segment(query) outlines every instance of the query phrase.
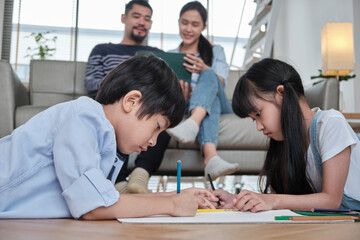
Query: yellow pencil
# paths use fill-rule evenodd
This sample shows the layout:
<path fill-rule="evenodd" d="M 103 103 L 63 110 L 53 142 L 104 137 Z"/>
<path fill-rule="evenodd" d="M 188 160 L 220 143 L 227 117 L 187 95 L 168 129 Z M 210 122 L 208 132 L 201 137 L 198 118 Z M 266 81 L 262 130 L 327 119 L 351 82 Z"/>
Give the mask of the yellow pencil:
<path fill-rule="evenodd" d="M 197 210 L 198 214 L 200 212 L 216 212 L 231 211 L 237 211 L 233 209 L 199 209 Z"/>

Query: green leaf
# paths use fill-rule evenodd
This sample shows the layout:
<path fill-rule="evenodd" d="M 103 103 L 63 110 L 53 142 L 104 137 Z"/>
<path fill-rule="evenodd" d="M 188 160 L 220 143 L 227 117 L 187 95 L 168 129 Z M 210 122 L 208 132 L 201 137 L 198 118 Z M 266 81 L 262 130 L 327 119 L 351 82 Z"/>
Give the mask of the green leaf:
<path fill-rule="evenodd" d="M 27 49 L 27 53 L 25 57 L 31 57 L 31 59 L 37 58 L 44 59 L 49 56 L 53 56 L 53 55 L 56 51 L 56 47 L 52 46 L 56 43 L 57 37 L 57 36 L 48 37 L 48 35 L 52 33 L 49 31 L 44 31 L 46 32 L 41 32 L 35 33 L 37 32 L 33 32 L 28 36 L 24 36 L 27 38 L 31 37 L 32 38 L 33 38 L 37 46 L 35 47 L 28 47 Z M 51 46 L 47 44 L 52 42 Z"/>
<path fill-rule="evenodd" d="M 311 76 L 311 80 L 320 78 L 323 79 L 333 78 L 337 78 L 337 76 L 325 76 L 322 74 L 322 70 L 321 69 L 317 70 L 319 71 L 319 75 L 313 76 Z M 338 77 L 339 82 L 342 81 L 346 81 L 352 78 L 355 78 L 356 76 L 354 73 L 353 75 L 339 76 Z M 315 85 L 321 82 L 322 81 L 319 81 L 314 83 L 312 84 Z"/>

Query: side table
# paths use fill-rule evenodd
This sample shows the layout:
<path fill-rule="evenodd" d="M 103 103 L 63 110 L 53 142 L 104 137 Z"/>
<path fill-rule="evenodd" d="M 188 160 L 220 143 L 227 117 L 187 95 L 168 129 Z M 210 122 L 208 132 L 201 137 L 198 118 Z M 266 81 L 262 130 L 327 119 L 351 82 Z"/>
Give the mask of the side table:
<path fill-rule="evenodd" d="M 359 134 L 360 132 L 360 113 L 343 113 L 344 116 L 350 125 L 357 134 Z"/>

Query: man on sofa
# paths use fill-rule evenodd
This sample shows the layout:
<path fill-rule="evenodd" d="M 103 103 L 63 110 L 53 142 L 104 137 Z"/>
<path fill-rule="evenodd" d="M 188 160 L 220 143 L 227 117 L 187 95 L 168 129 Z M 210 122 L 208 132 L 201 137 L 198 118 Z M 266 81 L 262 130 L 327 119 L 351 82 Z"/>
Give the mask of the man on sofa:
<path fill-rule="evenodd" d="M 95 97 L 101 81 L 107 73 L 123 61 L 135 55 L 138 50 L 162 51 L 160 49 L 142 45 L 147 36 L 152 24 L 152 8 L 145 0 L 133 0 L 125 5 L 125 13 L 121 15 L 121 20 L 125 27 L 123 39 L 119 44 L 108 43 L 96 45 L 93 49 L 89 57 L 86 68 L 85 85 L 89 96 L 93 98 Z M 129 174 L 127 170 L 127 161 L 122 169 L 116 181 L 117 182 L 115 186 L 118 191 L 122 193 L 144 193 L 148 192 L 148 182 L 150 175 L 158 169 L 160 165 L 166 148 L 170 140 L 170 136 L 164 131 L 158 137 L 156 146 L 150 148 L 146 151 L 140 153 L 135 161 L 135 168 L 131 173 L 128 183 L 126 179 Z"/>

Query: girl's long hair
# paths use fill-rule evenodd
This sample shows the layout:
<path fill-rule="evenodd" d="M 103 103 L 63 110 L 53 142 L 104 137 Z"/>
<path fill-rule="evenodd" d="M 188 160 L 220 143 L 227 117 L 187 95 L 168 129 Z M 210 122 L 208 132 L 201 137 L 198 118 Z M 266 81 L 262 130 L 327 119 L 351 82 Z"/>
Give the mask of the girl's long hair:
<path fill-rule="evenodd" d="M 201 34 L 200 34 L 198 46 L 199 53 L 201 58 L 204 62 L 206 64 L 211 67 L 212 63 L 213 54 L 212 50 L 212 46 L 210 42 Z M 203 5 L 200 2 L 196 1 L 191 1 L 193 2 L 189 2 L 183 6 L 181 10 L 179 16 L 179 20 L 183 14 L 184 13 L 189 10 L 194 10 L 198 11 L 202 19 L 204 27 L 206 25 L 207 19 L 207 12 Z"/>
<path fill-rule="evenodd" d="M 251 67 L 239 80 L 235 89 L 232 104 L 235 114 L 242 118 L 248 117 L 250 113 L 257 111 L 254 104 L 254 99 L 259 98 L 269 101 L 269 94 L 275 94 L 278 86 L 283 84 L 284 88 L 281 112 L 281 127 L 284 140 L 278 141 L 271 139 L 263 168 L 261 172 L 261 179 L 265 179 L 265 185 L 260 186 L 262 192 L 267 193 L 271 191 L 281 194 L 307 194 L 315 192 L 314 185 L 306 173 L 307 159 L 306 155 L 308 144 L 308 135 L 302 112 L 299 103 L 299 99 L 304 97 L 304 89 L 299 75 L 295 69 L 288 64 L 278 60 L 272 59 L 263 59 Z"/>

